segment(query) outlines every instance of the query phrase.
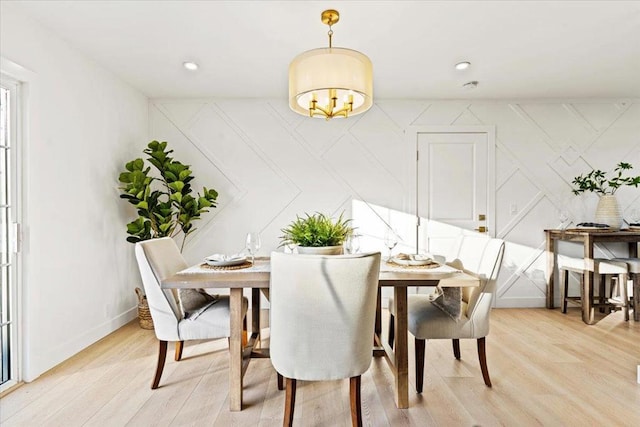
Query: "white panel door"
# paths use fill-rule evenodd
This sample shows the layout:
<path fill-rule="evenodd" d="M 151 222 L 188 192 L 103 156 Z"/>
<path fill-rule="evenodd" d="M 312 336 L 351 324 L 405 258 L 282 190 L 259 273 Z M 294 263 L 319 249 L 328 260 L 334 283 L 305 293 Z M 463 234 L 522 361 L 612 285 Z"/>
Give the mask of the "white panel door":
<path fill-rule="evenodd" d="M 495 189 L 493 166 L 494 147 L 492 131 L 474 131 L 465 129 L 445 131 L 433 131 L 418 129 L 415 133 L 417 149 L 416 207 L 420 225 L 418 234 L 419 250 L 427 250 L 434 253 L 446 253 L 454 237 L 468 231 L 476 231 L 495 235 L 494 208 L 493 204 Z"/>

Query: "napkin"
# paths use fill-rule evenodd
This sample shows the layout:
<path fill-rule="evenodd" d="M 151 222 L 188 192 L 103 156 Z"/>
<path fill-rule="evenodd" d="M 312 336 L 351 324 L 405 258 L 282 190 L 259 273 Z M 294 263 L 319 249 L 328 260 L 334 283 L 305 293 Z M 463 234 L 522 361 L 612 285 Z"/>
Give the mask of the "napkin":
<path fill-rule="evenodd" d="M 227 261 L 231 261 L 240 259 L 244 258 L 244 254 L 235 254 L 229 255 L 216 253 L 206 257 L 205 258 L 206 261 L 222 262 Z"/>
<path fill-rule="evenodd" d="M 399 253 L 393 258 L 401 260 L 422 261 L 430 261 L 431 257 L 428 255 L 417 254 L 413 254 Z"/>

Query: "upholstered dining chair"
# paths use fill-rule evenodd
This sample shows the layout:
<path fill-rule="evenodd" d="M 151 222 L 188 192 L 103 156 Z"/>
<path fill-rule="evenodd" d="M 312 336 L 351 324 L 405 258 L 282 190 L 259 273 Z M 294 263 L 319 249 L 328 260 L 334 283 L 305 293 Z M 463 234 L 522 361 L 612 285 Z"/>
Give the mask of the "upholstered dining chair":
<path fill-rule="evenodd" d="M 157 365 L 151 388 L 156 389 L 159 385 L 165 363 L 168 341 L 175 341 L 175 361 L 181 361 L 184 340 L 203 340 L 230 337 L 230 320 L 229 297 L 220 295 L 215 297 L 201 290 L 192 289 L 179 291 L 162 289 L 160 285 L 162 280 L 188 267 L 173 239 L 167 237 L 135 243 L 135 253 L 153 321 L 156 336 L 159 341 L 159 351 Z M 243 303 L 243 316 L 247 313 L 248 303 L 246 299 Z"/>
<path fill-rule="evenodd" d="M 487 366 L 485 340 L 489 332 L 490 313 L 496 288 L 496 281 L 502 262 L 505 245 L 502 240 L 470 235 L 457 240 L 456 258 L 447 262 L 452 265 L 482 279 L 479 287 L 462 288 L 461 318 L 457 320 L 439 308 L 431 302 L 428 295 L 416 294 L 408 296 L 408 329 L 415 339 L 416 391 L 421 394 L 423 387 L 424 373 L 425 341 L 429 339 L 452 339 L 454 358 L 461 359 L 459 339 L 476 339 L 480 365 L 484 381 L 488 388 L 492 386 Z M 396 306 L 391 299 L 389 305 L 392 317 Z"/>
<path fill-rule="evenodd" d="M 271 361 L 277 373 L 286 379 L 286 397 L 284 415 L 284 426 L 292 425 L 294 412 L 296 389 L 296 380 L 311 381 L 332 380 L 350 378 L 350 398 L 352 425 L 362 426 L 360 385 L 362 374 L 368 370 L 372 359 L 373 341 L 380 259 L 380 252 L 372 253 L 328 256 L 287 254 L 274 252 L 271 257 L 270 308 L 270 351 Z"/>

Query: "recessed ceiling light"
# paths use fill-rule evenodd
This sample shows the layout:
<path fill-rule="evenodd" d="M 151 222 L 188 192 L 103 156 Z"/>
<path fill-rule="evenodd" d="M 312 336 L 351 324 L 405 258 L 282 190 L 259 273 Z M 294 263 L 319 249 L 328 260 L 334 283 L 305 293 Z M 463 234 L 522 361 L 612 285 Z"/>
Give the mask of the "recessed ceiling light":
<path fill-rule="evenodd" d="M 455 68 L 458 70 L 464 70 L 470 67 L 471 63 L 467 61 L 463 61 L 465 62 L 460 62 L 455 65 Z"/>
<path fill-rule="evenodd" d="M 197 63 L 189 61 L 187 61 L 183 63 L 184 68 L 188 69 L 186 70 L 194 71 L 198 69 L 199 67 Z"/>
<path fill-rule="evenodd" d="M 475 89 L 478 85 L 479 82 L 477 81 L 471 81 L 462 85 L 463 89 L 470 90 Z"/>

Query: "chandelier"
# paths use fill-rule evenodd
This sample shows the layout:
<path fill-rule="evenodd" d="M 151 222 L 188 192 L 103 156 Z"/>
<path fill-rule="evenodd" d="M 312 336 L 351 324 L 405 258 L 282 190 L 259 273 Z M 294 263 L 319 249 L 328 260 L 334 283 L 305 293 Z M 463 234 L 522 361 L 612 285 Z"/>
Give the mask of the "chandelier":
<path fill-rule="evenodd" d="M 322 22 L 328 26 L 329 47 L 313 49 L 302 53 L 295 57 L 289 67 L 289 105 L 292 110 L 303 115 L 325 118 L 327 121 L 334 117 L 346 117 L 366 112 L 372 105 L 372 63 L 367 56 L 355 50 L 344 48 L 336 48 L 332 46 L 333 26 L 339 21 L 339 13 L 335 10 L 324 10 L 321 15 Z"/>

